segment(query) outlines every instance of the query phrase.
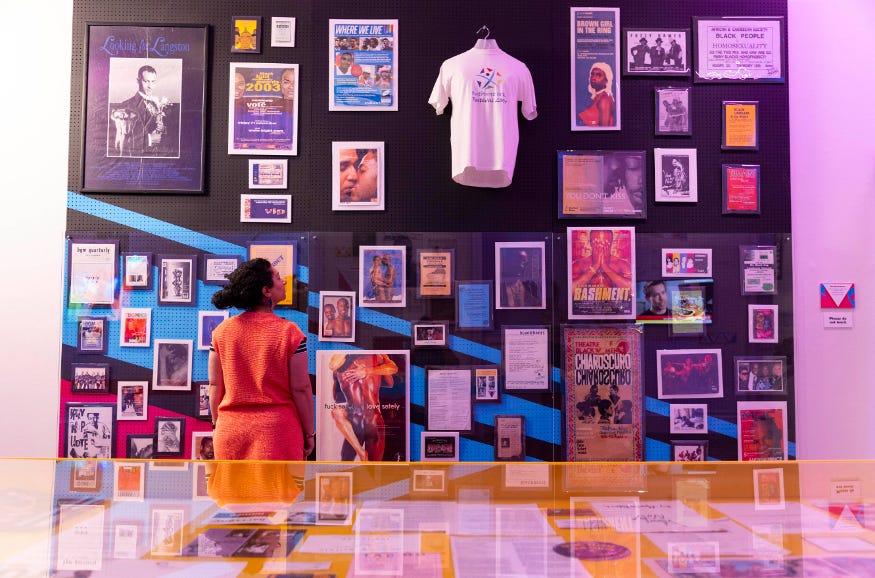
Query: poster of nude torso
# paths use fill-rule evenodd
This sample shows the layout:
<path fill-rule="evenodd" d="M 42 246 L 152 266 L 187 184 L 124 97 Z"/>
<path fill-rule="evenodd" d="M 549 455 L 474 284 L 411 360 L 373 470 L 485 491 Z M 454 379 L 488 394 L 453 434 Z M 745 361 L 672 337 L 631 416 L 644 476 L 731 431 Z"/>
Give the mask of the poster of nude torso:
<path fill-rule="evenodd" d="M 633 227 L 569 227 L 567 231 L 568 319 L 635 319 L 635 232 Z"/>
<path fill-rule="evenodd" d="M 563 365 L 565 386 L 566 461 L 640 461 L 644 460 L 643 431 L 642 328 L 634 325 L 600 326 L 568 326 L 563 327 L 564 361 Z"/>

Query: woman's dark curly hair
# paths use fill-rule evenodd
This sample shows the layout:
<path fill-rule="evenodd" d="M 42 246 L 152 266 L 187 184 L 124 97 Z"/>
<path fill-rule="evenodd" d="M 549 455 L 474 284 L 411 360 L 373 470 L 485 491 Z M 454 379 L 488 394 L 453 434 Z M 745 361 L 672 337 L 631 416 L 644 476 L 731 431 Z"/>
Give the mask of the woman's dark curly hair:
<path fill-rule="evenodd" d="M 250 309 L 262 304 L 263 300 L 262 288 L 273 286 L 273 278 L 270 262 L 263 258 L 257 258 L 244 262 L 239 266 L 228 276 L 229 284 L 214 294 L 212 298 L 212 304 L 219 309 L 226 309 L 233 307 L 240 309 Z"/>

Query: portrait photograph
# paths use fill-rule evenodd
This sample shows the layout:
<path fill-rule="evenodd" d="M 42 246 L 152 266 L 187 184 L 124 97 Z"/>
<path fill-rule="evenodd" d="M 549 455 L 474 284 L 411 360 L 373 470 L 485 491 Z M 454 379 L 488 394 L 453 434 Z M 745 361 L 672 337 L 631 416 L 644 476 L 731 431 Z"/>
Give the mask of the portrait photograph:
<path fill-rule="evenodd" d="M 185 418 L 180 418 L 158 417 L 155 421 L 155 449 L 154 453 L 155 457 L 182 457 L 185 449 Z"/>
<path fill-rule="evenodd" d="M 475 389 L 474 398 L 476 402 L 500 402 L 499 371 L 498 367 L 475 367 L 474 384 Z"/>
<path fill-rule="evenodd" d="M 406 246 L 367 246 L 361 245 L 359 249 L 359 305 L 363 307 L 406 307 Z"/>
<path fill-rule="evenodd" d="M 655 136 L 692 136 L 690 105 L 690 87 L 656 87 L 654 91 L 655 95 Z"/>
<path fill-rule="evenodd" d="M 126 458 L 131 459 L 149 459 L 153 458 L 155 438 L 154 434 L 129 434 L 127 437 Z"/>
<path fill-rule="evenodd" d="M 654 148 L 655 181 L 655 202 L 675 202 L 694 203 L 698 202 L 697 175 L 697 149 L 678 149 Z"/>
<path fill-rule="evenodd" d="M 83 354 L 105 354 L 107 350 L 107 318 L 101 317 L 84 316 L 78 318 L 77 349 L 78 353 Z"/>
<path fill-rule="evenodd" d="M 656 350 L 657 359 L 658 399 L 698 398 L 723 398 L 722 351 L 719 349 L 674 349 L 674 350 Z"/>
<path fill-rule="evenodd" d="M 299 92 L 299 65 L 288 63 L 259 63 L 230 62 L 228 102 L 228 155 L 251 155 L 294 156 L 298 154 L 298 128 L 300 121 L 298 114 Z"/>
<path fill-rule="evenodd" d="M 153 390 L 176 391 L 190 391 L 192 375 L 192 340 L 155 339 L 153 362 Z"/>
<path fill-rule="evenodd" d="M 383 142 L 340 142 L 334 141 L 332 145 L 332 209 L 336 211 L 343 210 L 385 210 L 385 185 L 384 181 L 385 169 L 385 147 Z"/>
<path fill-rule="evenodd" d="M 191 459 L 196 460 L 211 460 L 215 459 L 213 441 L 213 431 L 205 431 L 203 432 L 192 432 L 192 446 Z"/>
<path fill-rule="evenodd" d="M 433 461 L 441 461 L 452 462 L 459 461 L 459 432 L 433 432 L 423 431 L 420 435 L 420 456 L 419 460 L 424 462 Z"/>
<path fill-rule="evenodd" d="M 120 340 L 119 345 L 122 347 L 150 347 L 151 343 L 151 309 L 147 308 L 122 308 L 120 315 Z"/>
<path fill-rule="evenodd" d="M 497 309 L 546 309 L 545 252 L 545 241 L 537 242 L 495 242 L 496 288 L 495 300 Z"/>
<path fill-rule="evenodd" d="M 658 76 L 690 76 L 690 51 L 689 47 L 690 29 L 640 29 L 624 28 L 622 32 L 623 42 L 623 69 L 624 75 Z"/>
<path fill-rule="evenodd" d="M 316 473 L 316 525 L 351 525 L 353 506 L 352 500 L 353 486 L 353 472 L 338 472 L 334 473 Z"/>
<path fill-rule="evenodd" d="M 448 323 L 434 323 L 424 322 L 422 323 L 413 323 L 412 327 L 413 347 L 437 347 L 439 348 L 447 347 L 448 343 Z"/>
<path fill-rule="evenodd" d="M 158 255 L 158 273 L 159 277 L 158 304 L 163 305 L 190 305 L 195 304 L 197 283 L 196 271 L 197 267 L 197 257 L 193 255 Z"/>
<path fill-rule="evenodd" d="M 73 363 L 72 368 L 71 393 L 109 393 L 109 364 Z"/>
<path fill-rule="evenodd" d="M 229 310 L 221 311 L 198 311 L 198 350 L 209 350 L 212 343 L 212 333 L 221 323 L 229 317 Z"/>
<path fill-rule="evenodd" d="M 148 404 L 148 381 L 118 381 L 117 408 L 117 419 L 120 421 L 126 420 L 135 421 L 147 420 Z"/>
<path fill-rule="evenodd" d="M 708 406 L 705 404 L 670 404 L 669 408 L 670 434 L 698 434 L 700 435 L 708 433 Z"/>
<path fill-rule="evenodd" d="M 770 305 L 748 304 L 748 343 L 779 343 L 778 327 L 779 319 L 778 305 Z"/>
<path fill-rule="evenodd" d="M 692 462 L 703 462 L 708 460 L 708 440 L 684 440 L 682 441 L 671 441 L 671 461 Z"/>
<path fill-rule="evenodd" d="M 320 299 L 319 312 L 319 341 L 333 342 L 355 342 L 356 312 L 355 308 L 356 300 L 356 293 L 352 291 L 324 291 L 319 293 Z"/>
<path fill-rule="evenodd" d="M 145 253 L 122 253 L 122 289 L 126 291 L 131 291 L 144 290 L 148 291 L 152 290 L 153 283 L 152 268 L 152 255 Z"/>
<path fill-rule="evenodd" d="M 736 393 L 741 394 L 785 394 L 788 390 L 787 378 L 785 370 L 787 357 L 783 356 L 748 356 L 744 357 L 735 357 Z"/>
<path fill-rule="evenodd" d="M 114 443 L 116 422 L 115 404 L 67 402 L 66 406 L 65 421 L 65 451 L 63 457 L 74 458 L 88 458 L 107 459 L 115 457 L 115 447 Z"/>
<path fill-rule="evenodd" d="M 559 218 L 616 218 L 645 219 L 647 215 L 646 151 L 610 151 L 558 150 Z"/>
<path fill-rule="evenodd" d="M 240 255 L 227 255 L 205 254 L 201 256 L 200 269 L 204 285 L 210 285 L 227 286 L 229 282 L 227 277 L 239 266 L 242 260 Z"/>

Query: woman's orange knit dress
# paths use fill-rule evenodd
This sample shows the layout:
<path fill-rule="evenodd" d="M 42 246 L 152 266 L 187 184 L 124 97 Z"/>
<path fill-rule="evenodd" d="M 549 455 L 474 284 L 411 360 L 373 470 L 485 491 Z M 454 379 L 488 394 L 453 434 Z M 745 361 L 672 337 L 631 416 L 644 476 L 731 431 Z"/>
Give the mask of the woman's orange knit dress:
<path fill-rule="evenodd" d="M 218 406 L 214 436 L 215 458 L 221 460 L 304 460 L 302 428 L 296 407 L 292 399 L 289 372 L 289 361 L 302 346 L 306 356 L 306 337 L 295 324 L 272 313 L 258 312 L 245 312 L 222 322 L 212 334 L 213 347 L 221 365 L 226 392 Z"/>

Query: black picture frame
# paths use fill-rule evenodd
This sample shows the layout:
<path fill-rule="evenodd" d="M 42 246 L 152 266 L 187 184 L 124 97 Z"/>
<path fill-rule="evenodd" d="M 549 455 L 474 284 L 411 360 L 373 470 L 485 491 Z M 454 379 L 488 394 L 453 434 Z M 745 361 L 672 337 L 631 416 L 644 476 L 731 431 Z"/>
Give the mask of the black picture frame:
<path fill-rule="evenodd" d="M 228 275 L 232 272 L 241 264 L 243 258 L 239 255 L 202 254 L 200 260 L 200 267 L 201 279 L 204 285 L 227 286 L 229 282 L 226 275 Z"/>
<path fill-rule="evenodd" d="M 494 438 L 494 461 L 525 461 L 526 453 L 526 430 L 525 426 L 526 420 L 525 415 L 517 414 L 515 415 L 495 415 L 493 420 Z"/>
<path fill-rule="evenodd" d="M 135 252 L 123 252 L 121 255 L 121 282 L 122 290 L 127 291 L 151 291 L 153 288 L 153 257 L 151 253 Z"/>
<path fill-rule="evenodd" d="M 197 393 L 194 405 L 194 415 L 198 420 L 211 421 L 212 417 L 209 401 L 209 381 L 195 381 L 193 384 L 193 388 Z"/>
<path fill-rule="evenodd" d="M 128 434 L 126 442 L 126 453 L 125 457 L 128 459 L 150 459 L 153 457 L 155 444 L 155 436 L 152 434 Z"/>
<path fill-rule="evenodd" d="M 157 417 L 155 420 L 155 443 L 153 453 L 154 457 L 182 457 L 186 446 L 185 427 L 186 418 L 168 417 Z"/>
<path fill-rule="evenodd" d="M 71 363 L 71 393 L 76 394 L 104 394 L 109 393 L 110 385 L 110 367 L 108 363 Z"/>
<path fill-rule="evenodd" d="M 250 15 L 238 15 L 231 18 L 231 29 L 233 33 L 230 51 L 233 53 L 262 54 L 262 17 Z M 238 30 L 239 26 L 243 26 L 244 30 Z M 254 25 L 254 29 L 250 29 L 250 25 Z"/>
<path fill-rule="evenodd" d="M 163 254 L 157 256 L 158 272 L 158 305 L 181 306 L 188 306 L 196 304 L 197 292 L 197 272 L 198 256 L 193 254 Z"/>
<path fill-rule="evenodd" d="M 467 280 L 455 282 L 456 305 L 455 310 L 455 326 L 457 330 L 492 330 L 494 323 L 494 299 L 493 280 Z"/>
<path fill-rule="evenodd" d="M 732 101 L 722 101 L 722 115 L 721 150 L 759 151 L 759 124 L 760 112 L 759 101 Z"/>
<path fill-rule="evenodd" d="M 761 215 L 761 166 L 757 164 L 722 164 L 722 214 L 751 215 Z"/>
<path fill-rule="evenodd" d="M 708 450 L 709 442 L 706 440 L 671 440 L 671 461 L 680 462 L 704 462 L 708 460 Z"/>
<path fill-rule="evenodd" d="M 90 458 L 107 459 L 115 457 L 116 411 L 116 403 L 67 402 L 65 406 L 65 432 L 63 457 L 72 458 Z"/>
<path fill-rule="evenodd" d="M 558 219 L 646 219 L 648 199 L 647 152 L 643 150 L 557 150 Z"/>
<path fill-rule="evenodd" d="M 77 331 L 77 352 L 82 355 L 101 354 L 107 354 L 107 344 L 108 318 L 99 316 L 81 316 L 78 318 Z"/>
<path fill-rule="evenodd" d="M 416 299 L 449 299 L 454 297 L 455 277 L 455 268 L 456 258 L 454 249 L 434 248 L 436 249 L 417 249 L 415 253 L 416 285 Z"/>
<path fill-rule="evenodd" d="M 623 28 L 621 36 L 622 42 L 622 67 L 624 76 L 663 76 L 690 77 L 691 36 L 689 28 Z M 646 50 L 642 53 L 638 52 L 643 42 Z M 661 56 L 656 50 L 658 46 L 662 48 Z M 652 40 L 655 46 L 649 46 Z"/>
<path fill-rule="evenodd" d="M 498 365 L 474 366 L 474 400 L 478 403 L 500 403 L 501 399 L 501 379 L 500 368 Z"/>
<path fill-rule="evenodd" d="M 692 136 L 691 87 L 662 86 L 654 88 L 654 102 L 655 106 L 654 131 L 656 136 Z"/>
<path fill-rule="evenodd" d="M 449 340 L 449 322 L 445 321 L 420 321 L 411 323 L 411 336 L 413 348 L 448 348 Z"/>
<path fill-rule="evenodd" d="M 787 61 L 787 50 L 785 18 L 781 16 L 769 17 L 694 17 L 692 23 L 694 54 L 692 76 L 694 83 L 786 83 Z M 758 26 L 764 31 L 768 29 L 767 34 L 774 42 L 770 45 L 761 38 L 742 39 L 737 37 L 738 33 L 759 35 Z M 735 44 L 730 48 L 721 46 L 712 51 L 712 39 L 722 44 Z M 737 50 L 743 50 L 755 56 L 748 61 Z M 759 45 L 746 47 L 740 41 Z"/>

